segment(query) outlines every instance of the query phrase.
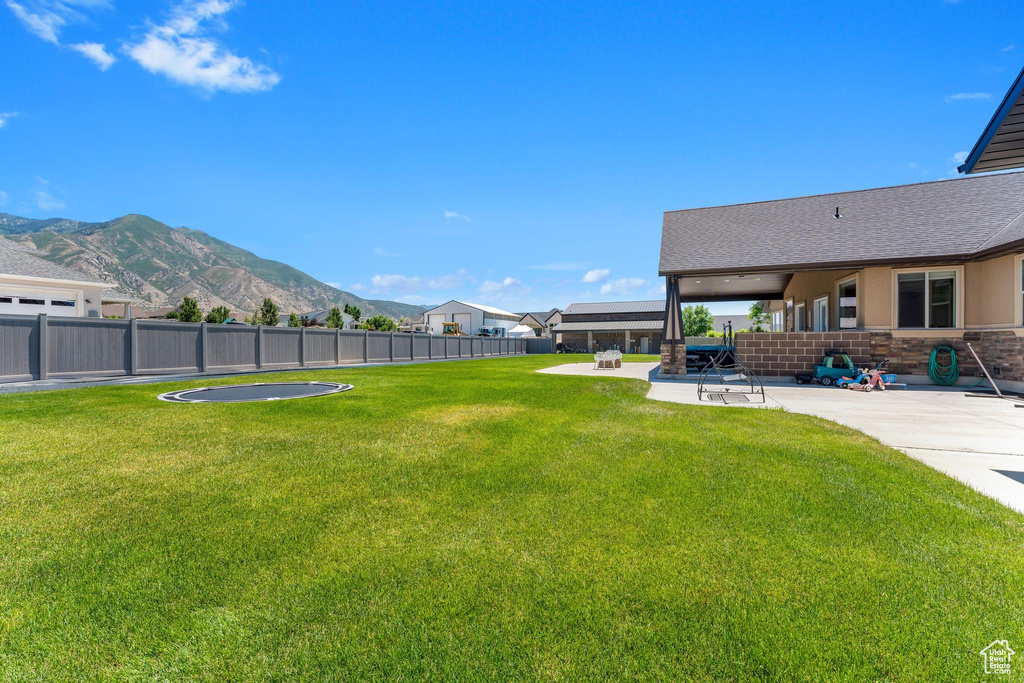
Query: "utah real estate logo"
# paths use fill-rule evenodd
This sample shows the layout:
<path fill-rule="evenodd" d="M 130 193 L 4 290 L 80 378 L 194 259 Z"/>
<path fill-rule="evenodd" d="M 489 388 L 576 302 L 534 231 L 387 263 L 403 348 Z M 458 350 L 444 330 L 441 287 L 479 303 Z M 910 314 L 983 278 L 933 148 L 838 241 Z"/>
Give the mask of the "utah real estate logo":
<path fill-rule="evenodd" d="M 1011 670 L 1010 658 L 1016 653 L 1010 647 L 1007 640 L 995 640 L 980 652 L 984 660 L 984 669 L 986 674 L 1010 674 Z"/>

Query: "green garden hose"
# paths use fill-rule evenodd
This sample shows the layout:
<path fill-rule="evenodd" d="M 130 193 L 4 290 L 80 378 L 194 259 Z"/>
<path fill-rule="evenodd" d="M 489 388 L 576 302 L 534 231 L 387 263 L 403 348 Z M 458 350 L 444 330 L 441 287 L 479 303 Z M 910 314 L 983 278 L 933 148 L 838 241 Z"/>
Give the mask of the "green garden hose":
<path fill-rule="evenodd" d="M 940 344 L 933 348 L 930 357 L 928 369 L 928 374 L 932 381 L 936 384 L 947 386 L 952 385 L 958 380 L 960 372 L 954 347 L 944 344 Z M 949 353 L 949 363 L 945 365 L 940 362 L 939 354 L 943 352 Z"/>

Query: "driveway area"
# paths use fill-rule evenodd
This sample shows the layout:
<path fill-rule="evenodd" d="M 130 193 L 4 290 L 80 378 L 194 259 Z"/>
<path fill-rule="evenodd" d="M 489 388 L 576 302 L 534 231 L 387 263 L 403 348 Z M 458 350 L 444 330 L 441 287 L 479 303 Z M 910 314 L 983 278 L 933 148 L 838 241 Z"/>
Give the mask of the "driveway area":
<path fill-rule="evenodd" d="M 814 385 L 798 385 L 790 383 L 765 383 L 766 403 L 738 403 L 727 406 L 749 408 L 778 407 L 794 412 L 822 417 L 859 430 L 955 478 L 1012 508 L 1024 513 L 1024 409 L 1015 407 L 1013 402 L 994 398 L 969 397 L 965 391 L 925 386 L 912 386 L 906 390 L 864 393 Z M 642 379 L 652 384 L 647 398 L 667 402 L 725 407 L 722 403 L 698 400 L 695 380 L 657 380 L 658 363 L 623 363 L 621 369 L 595 370 L 592 363 L 573 363 L 542 369 L 542 373 Z"/>

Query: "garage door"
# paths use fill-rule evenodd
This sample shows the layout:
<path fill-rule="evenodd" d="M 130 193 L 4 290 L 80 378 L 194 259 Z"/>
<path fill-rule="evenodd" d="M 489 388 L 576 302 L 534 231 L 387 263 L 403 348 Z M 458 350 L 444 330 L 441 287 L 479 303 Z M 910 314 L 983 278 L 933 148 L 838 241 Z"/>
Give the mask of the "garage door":
<path fill-rule="evenodd" d="M 0 284 L 0 314 L 35 315 L 41 313 L 56 316 L 68 316 L 72 317 L 80 315 L 78 302 L 74 292 L 48 291 L 21 291 L 5 288 Z"/>
<path fill-rule="evenodd" d="M 431 334 L 443 334 L 443 323 L 445 319 L 445 314 L 430 314 L 427 321 L 430 329 Z"/>
<path fill-rule="evenodd" d="M 472 318 L 472 314 L 466 313 L 456 313 L 453 317 L 454 322 L 459 323 L 462 331 L 468 335 L 474 335 L 478 330 L 471 330 Z"/>

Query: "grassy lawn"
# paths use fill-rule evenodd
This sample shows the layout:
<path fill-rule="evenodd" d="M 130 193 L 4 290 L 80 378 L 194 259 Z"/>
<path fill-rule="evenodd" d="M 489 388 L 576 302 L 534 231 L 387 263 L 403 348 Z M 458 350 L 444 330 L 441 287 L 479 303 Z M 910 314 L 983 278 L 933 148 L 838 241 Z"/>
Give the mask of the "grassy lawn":
<path fill-rule="evenodd" d="M 331 397 L 260 404 L 178 405 L 155 401 L 156 393 L 201 382 L 113 387 L 0 396 L 0 680 L 21 679 L 509 678 L 884 679 L 959 680 L 983 678 L 979 650 L 998 637 L 1024 648 L 1024 518 L 860 433 L 818 419 L 776 411 L 668 405 L 645 400 L 646 382 L 535 374 L 534 369 L 587 356 L 538 356 L 425 365 L 279 374 L 272 379 L 327 379 L 353 383 L 356 390 Z"/>

